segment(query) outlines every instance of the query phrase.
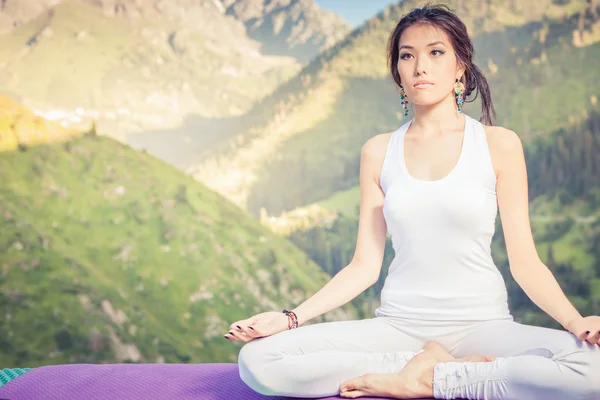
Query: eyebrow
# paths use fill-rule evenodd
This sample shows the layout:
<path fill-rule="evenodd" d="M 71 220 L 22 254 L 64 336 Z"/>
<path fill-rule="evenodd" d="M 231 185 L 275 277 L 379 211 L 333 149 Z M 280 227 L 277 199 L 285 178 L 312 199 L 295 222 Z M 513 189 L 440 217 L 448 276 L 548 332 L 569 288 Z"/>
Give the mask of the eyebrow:
<path fill-rule="evenodd" d="M 429 43 L 428 46 L 433 46 L 439 44 L 446 46 L 445 45 L 442 41 L 436 41 Z M 402 45 L 399 47 L 399 51 L 400 50 L 404 48 L 411 49 L 415 48 L 414 47 L 409 45 Z"/>

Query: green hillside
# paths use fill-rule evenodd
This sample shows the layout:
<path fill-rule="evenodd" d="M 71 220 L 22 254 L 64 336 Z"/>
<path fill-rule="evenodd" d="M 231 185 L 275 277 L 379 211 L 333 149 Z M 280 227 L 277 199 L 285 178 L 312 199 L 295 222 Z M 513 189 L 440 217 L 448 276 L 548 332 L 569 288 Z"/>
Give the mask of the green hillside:
<path fill-rule="evenodd" d="M 235 362 L 239 346 L 222 337 L 231 322 L 260 312 L 294 306 L 322 287 L 329 278 L 319 267 L 287 240 L 271 233 L 246 213 L 193 179 L 161 161 L 108 138 L 89 133 L 71 140 L 45 145 L 21 147 L 20 151 L 0 152 L 0 170 L 3 176 L 0 195 L 0 367 L 31 367 L 50 364 L 89 362 Z M 309 322 L 351 318 L 357 316 L 354 307 L 347 306 Z"/>

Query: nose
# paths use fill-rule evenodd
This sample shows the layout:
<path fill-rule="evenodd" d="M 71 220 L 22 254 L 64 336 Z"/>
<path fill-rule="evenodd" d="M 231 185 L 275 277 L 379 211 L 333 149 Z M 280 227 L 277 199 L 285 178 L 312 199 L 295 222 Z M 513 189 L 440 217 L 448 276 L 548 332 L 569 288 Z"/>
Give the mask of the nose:
<path fill-rule="evenodd" d="M 416 62 L 415 65 L 415 72 L 417 76 L 424 74 L 427 74 L 428 68 L 428 61 L 427 57 L 418 57 Z"/>

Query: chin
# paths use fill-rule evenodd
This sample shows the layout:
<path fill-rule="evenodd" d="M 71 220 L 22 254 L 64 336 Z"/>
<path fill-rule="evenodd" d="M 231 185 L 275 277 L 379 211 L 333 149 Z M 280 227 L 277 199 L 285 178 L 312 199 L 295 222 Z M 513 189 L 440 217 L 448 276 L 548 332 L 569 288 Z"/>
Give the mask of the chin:
<path fill-rule="evenodd" d="M 412 101 L 413 104 L 421 106 L 427 106 L 434 105 L 442 101 L 444 97 L 437 95 L 439 96 L 437 96 L 430 94 L 420 93 L 415 94 L 412 99 L 409 96 L 409 101 L 413 100 Z"/>
<path fill-rule="evenodd" d="M 412 103 L 417 106 L 432 106 L 442 101 L 444 99 L 439 98 L 435 97 L 437 98 L 430 98 L 424 99 L 422 98 L 412 99 Z M 410 97 L 408 99 L 410 102 Z"/>

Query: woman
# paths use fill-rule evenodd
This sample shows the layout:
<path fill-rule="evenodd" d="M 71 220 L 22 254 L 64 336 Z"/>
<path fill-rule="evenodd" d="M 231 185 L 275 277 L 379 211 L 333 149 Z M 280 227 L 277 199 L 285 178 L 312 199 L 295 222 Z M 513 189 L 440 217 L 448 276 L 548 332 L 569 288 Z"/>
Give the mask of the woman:
<path fill-rule="evenodd" d="M 349 399 L 368 395 L 393 398 L 488 399 L 600 399 L 600 316 L 582 317 L 565 296 L 554 277 L 537 255 L 529 223 L 526 167 L 520 138 L 512 131 L 491 125 L 495 113 L 486 79 L 472 61 L 473 48 L 464 25 L 448 7 L 429 4 L 402 17 L 390 37 L 388 51 L 391 73 L 400 88 L 402 104 L 407 113 L 410 100 L 414 106 L 414 118 L 390 134 L 380 134 L 368 140 L 360 152 L 360 213 L 357 243 L 353 261 L 330 280 L 321 290 L 291 312 L 266 312 L 232 324 L 227 339 L 246 343 L 239 353 L 240 377 L 251 387 L 262 394 L 301 397 L 324 397 L 338 394 Z M 490 245 L 499 208 L 512 275 L 532 300 L 566 329 L 559 330 L 516 323 L 509 311 L 505 284 L 491 257 Z M 348 302 L 376 281 L 381 268 L 387 231 L 391 235 L 395 253 L 381 295 L 381 306 L 375 310 L 375 318 L 297 326 Z M 482 123 L 462 113 L 463 100 L 475 90 L 482 94 Z"/>

